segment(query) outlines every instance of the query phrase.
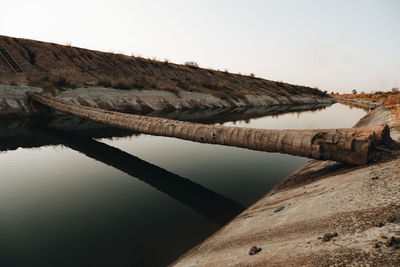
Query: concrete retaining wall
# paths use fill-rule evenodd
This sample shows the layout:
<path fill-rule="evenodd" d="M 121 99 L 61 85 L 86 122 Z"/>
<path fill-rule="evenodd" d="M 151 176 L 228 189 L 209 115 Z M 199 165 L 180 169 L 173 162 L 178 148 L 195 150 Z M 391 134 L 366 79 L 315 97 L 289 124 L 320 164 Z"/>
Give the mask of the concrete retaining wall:
<path fill-rule="evenodd" d="M 98 108 L 123 112 L 136 112 L 156 110 L 202 109 L 205 108 L 224 108 L 247 107 L 265 107 L 277 105 L 291 105 L 314 104 L 335 103 L 334 99 L 308 95 L 307 97 L 295 96 L 288 97 L 282 96 L 273 97 L 266 95 L 246 95 L 242 98 L 235 99 L 231 98 L 227 99 L 221 99 L 209 94 L 194 92 L 182 92 L 178 95 L 166 91 L 146 90 L 121 90 L 105 88 L 78 88 L 59 91 L 56 94 L 59 99 L 73 103 Z M 27 101 L 26 91 L 41 92 L 43 89 L 32 87 L 26 87 L 8 86 L 0 85 L 0 115 L 5 116 L 17 116 L 36 115 L 41 112 L 37 107 Z"/>

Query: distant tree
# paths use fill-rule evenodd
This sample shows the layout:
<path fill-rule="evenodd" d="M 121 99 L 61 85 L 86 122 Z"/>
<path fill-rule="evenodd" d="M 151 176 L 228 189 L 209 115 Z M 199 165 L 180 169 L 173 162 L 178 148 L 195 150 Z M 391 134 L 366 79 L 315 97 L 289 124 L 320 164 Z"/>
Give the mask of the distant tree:
<path fill-rule="evenodd" d="M 322 92 L 325 94 L 327 94 L 329 92 L 326 90 Z"/>
<path fill-rule="evenodd" d="M 400 93 L 400 89 L 397 87 L 394 88 L 393 89 L 392 87 L 391 92 L 396 94 Z"/>
<path fill-rule="evenodd" d="M 353 94 L 357 94 L 357 90 L 355 89 L 353 89 L 352 92 Z"/>
<path fill-rule="evenodd" d="M 195 69 L 199 68 L 199 66 L 197 62 L 191 61 L 186 61 L 184 65 L 190 68 Z"/>
<path fill-rule="evenodd" d="M 250 77 L 255 77 L 255 74 L 254 73 L 250 73 Z"/>

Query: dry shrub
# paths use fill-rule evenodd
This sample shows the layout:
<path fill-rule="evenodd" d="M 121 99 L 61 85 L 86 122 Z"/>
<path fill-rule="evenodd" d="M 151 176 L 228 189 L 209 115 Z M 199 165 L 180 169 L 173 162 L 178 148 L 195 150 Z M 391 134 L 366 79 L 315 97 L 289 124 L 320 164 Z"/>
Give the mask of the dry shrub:
<path fill-rule="evenodd" d="M 112 82 L 110 78 L 106 77 L 102 77 L 101 79 L 100 77 L 100 81 L 99 79 L 96 84 L 99 86 L 106 87 L 112 87 Z"/>
<path fill-rule="evenodd" d="M 112 87 L 117 89 L 126 90 L 130 90 L 132 86 L 130 81 L 125 79 L 119 79 L 117 80 L 112 83 Z"/>
<path fill-rule="evenodd" d="M 28 85 L 31 86 L 38 87 L 43 89 L 43 92 L 52 93 L 50 94 L 54 95 L 56 91 L 56 89 L 48 74 L 36 74 L 38 75 L 28 76 L 27 81 L 28 79 Z"/>
<path fill-rule="evenodd" d="M 198 63 L 193 61 L 188 61 L 184 63 L 184 65 L 192 69 L 198 69 L 199 67 Z"/>
<path fill-rule="evenodd" d="M 71 68 L 61 68 L 50 71 L 50 81 L 52 81 L 53 85 L 58 88 L 64 87 L 71 88 L 76 88 L 76 86 L 72 81 L 77 79 L 75 78 L 79 76 L 78 70 Z"/>
<path fill-rule="evenodd" d="M 222 81 L 218 80 L 209 80 L 209 81 L 201 83 L 200 85 L 205 88 L 212 90 L 219 91 L 228 91 L 230 90 L 229 85 L 230 84 L 223 80 Z"/>
<path fill-rule="evenodd" d="M 50 71 L 50 73 L 41 73 L 31 74 L 27 76 L 27 82 L 29 86 L 39 87 L 45 90 L 43 91 L 48 93 L 54 94 L 58 88 L 76 88 L 76 85 L 72 81 L 77 74 L 75 70 L 71 69 L 60 68 Z"/>
<path fill-rule="evenodd" d="M 146 88 L 147 87 L 153 87 L 152 83 L 143 77 L 144 78 L 130 78 L 129 81 L 128 81 L 132 89 L 136 89 L 141 90 Z"/>
<path fill-rule="evenodd" d="M 179 97 L 180 95 L 181 90 L 177 87 L 172 85 L 167 85 L 161 89 L 164 89 L 162 90 L 168 91 L 175 94 L 175 95 Z"/>
<path fill-rule="evenodd" d="M 116 89 L 127 90 L 137 90 L 148 89 L 157 88 L 156 82 L 152 79 L 147 77 L 121 77 L 114 79 L 109 78 L 104 76 L 99 80 L 95 83 L 99 86 L 112 88 Z"/>
<path fill-rule="evenodd" d="M 27 84 L 26 75 L 23 73 L 14 73 L 16 74 L 5 75 L 2 77 L 1 78 L 1 84 L 7 85 L 18 86 L 26 85 Z"/>

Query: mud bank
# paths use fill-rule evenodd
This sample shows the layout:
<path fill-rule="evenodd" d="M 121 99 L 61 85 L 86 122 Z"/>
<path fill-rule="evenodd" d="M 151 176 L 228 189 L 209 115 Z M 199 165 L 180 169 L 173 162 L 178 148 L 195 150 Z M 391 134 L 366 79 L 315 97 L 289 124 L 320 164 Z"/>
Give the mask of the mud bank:
<path fill-rule="evenodd" d="M 190 251 L 175 262 L 173 266 L 337 266 L 351 265 L 356 266 L 400 266 L 400 250 L 397 242 L 400 235 L 400 174 L 398 170 L 400 159 L 393 160 L 377 164 L 371 164 L 355 168 L 332 162 L 311 161 L 278 184 L 274 189 L 207 240 Z M 400 141 L 399 130 L 393 121 L 391 112 L 382 107 L 375 109 L 358 122 L 357 126 L 370 126 L 386 123 L 390 125 L 393 139 Z"/>
<path fill-rule="evenodd" d="M 248 95 L 238 98 L 226 98 L 222 99 L 209 94 L 194 92 L 181 92 L 177 95 L 173 93 L 165 91 L 149 90 L 122 90 L 106 88 L 79 88 L 56 91 L 57 98 L 73 103 L 109 110 L 131 113 L 168 110 L 198 109 L 213 108 L 229 108 L 252 107 L 268 107 L 280 105 L 330 104 L 336 101 L 331 98 L 308 95 L 304 96 L 295 95 L 291 96 Z M 42 89 L 34 87 L 18 86 L 8 86 L 0 85 L 0 115 L 4 117 L 7 116 L 23 116 L 38 115 L 46 111 L 30 102 L 25 93 L 29 91 L 41 93 Z"/>

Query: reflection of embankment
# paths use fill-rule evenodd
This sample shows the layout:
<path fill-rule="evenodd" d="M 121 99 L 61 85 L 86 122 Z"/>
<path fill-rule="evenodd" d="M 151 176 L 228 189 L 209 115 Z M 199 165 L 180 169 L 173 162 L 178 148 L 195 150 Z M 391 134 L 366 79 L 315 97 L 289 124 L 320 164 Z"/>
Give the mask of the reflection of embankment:
<path fill-rule="evenodd" d="M 288 113 L 299 113 L 305 111 L 316 111 L 327 108 L 331 103 L 327 104 L 320 104 L 298 105 L 295 106 L 285 105 L 266 107 L 239 108 L 223 109 L 214 109 L 192 110 L 184 110 L 172 111 L 168 113 L 161 111 L 152 111 L 154 112 L 139 114 L 154 117 L 160 117 L 170 119 L 179 120 L 209 124 L 232 122 L 239 121 L 249 121 L 250 119 L 254 119 L 266 116 L 277 116 Z"/>
<path fill-rule="evenodd" d="M 184 178 L 134 156 L 121 150 L 89 138 L 84 137 L 63 131 L 48 128 L 40 129 L 43 135 L 47 135 L 49 139 L 53 139 L 68 147 L 77 151 L 89 157 L 113 167 L 148 184 L 154 188 L 166 194 L 176 200 L 186 205 L 216 224 L 222 226 L 244 210 L 243 206 L 186 178 Z"/>
<path fill-rule="evenodd" d="M 43 118 L 31 118 L 7 120 L 0 120 L 0 151 L 4 151 L 15 150 L 19 148 L 34 148 L 51 145 L 60 145 L 61 143 L 54 139 L 50 139 L 46 136 L 39 133 L 36 130 L 37 125 L 48 124 L 60 129 L 67 129 L 80 134 L 80 135 L 93 138 L 106 138 L 132 136 L 134 134 L 130 131 L 123 130 L 105 126 L 104 125 L 72 116 L 66 116 L 62 116 Z"/>
<path fill-rule="evenodd" d="M 37 133 L 34 129 L 35 125 L 45 123 L 50 127 L 63 130 L 67 130 L 85 137 L 96 138 L 106 138 L 131 136 L 136 133 L 111 127 L 92 121 L 69 115 L 60 115 L 58 116 L 43 118 L 32 118 L 0 120 L 0 151 L 14 150 L 18 148 L 31 148 L 49 145 L 60 145 L 56 140 L 51 140 Z M 194 110 L 185 110 L 166 112 L 159 111 L 148 113 L 145 115 L 156 117 L 163 117 L 172 119 L 210 124 L 240 121 L 247 121 L 251 119 L 267 116 L 277 116 L 288 113 L 308 111 L 316 111 L 325 108 L 331 104 L 321 104 L 317 105 L 277 106 L 259 108 L 212 109 Z"/>
<path fill-rule="evenodd" d="M 338 103 L 348 106 L 358 108 L 360 108 L 368 112 L 369 111 L 373 109 L 374 109 L 374 107 L 359 103 L 356 103 L 344 101 L 337 101 Z"/>

